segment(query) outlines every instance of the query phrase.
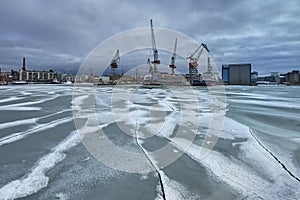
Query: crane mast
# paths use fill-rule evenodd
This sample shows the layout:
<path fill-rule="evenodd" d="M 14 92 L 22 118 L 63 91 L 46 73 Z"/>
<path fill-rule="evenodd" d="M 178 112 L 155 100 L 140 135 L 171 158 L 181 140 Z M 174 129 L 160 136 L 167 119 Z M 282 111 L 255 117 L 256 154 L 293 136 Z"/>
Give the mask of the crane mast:
<path fill-rule="evenodd" d="M 112 72 L 112 74 L 114 77 L 117 73 L 118 63 L 120 61 L 119 50 L 120 49 L 117 49 L 115 54 L 112 60 L 111 59 L 111 64 L 110 64 Z"/>
<path fill-rule="evenodd" d="M 150 75 L 153 71 L 153 68 L 151 64 L 149 57 L 147 61 L 147 62 L 149 69 L 149 73 Z"/>
<path fill-rule="evenodd" d="M 117 68 L 118 66 L 118 61 L 120 60 L 119 53 L 119 49 L 117 49 L 115 54 L 111 62 L 111 65 L 110 63 L 111 68 Z"/>
<path fill-rule="evenodd" d="M 208 56 L 208 72 L 212 73 L 210 72 L 212 72 L 212 67 L 210 61 L 210 56 Z"/>
<path fill-rule="evenodd" d="M 174 71 L 176 67 L 175 62 L 176 57 L 177 43 L 177 38 L 175 38 L 175 43 L 172 57 L 171 58 L 171 64 L 169 66 L 172 70 L 172 74 L 174 74 Z"/>
<path fill-rule="evenodd" d="M 157 67 L 156 65 L 160 64 L 160 60 L 158 60 L 158 50 L 156 48 L 155 36 L 154 31 L 152 19 L 150 19 L 151 34 L 152 46 L 153 53 L 154 57 L 154 60 L 152 62 L 154 65 L 154 71 L 157 71 Z"/>

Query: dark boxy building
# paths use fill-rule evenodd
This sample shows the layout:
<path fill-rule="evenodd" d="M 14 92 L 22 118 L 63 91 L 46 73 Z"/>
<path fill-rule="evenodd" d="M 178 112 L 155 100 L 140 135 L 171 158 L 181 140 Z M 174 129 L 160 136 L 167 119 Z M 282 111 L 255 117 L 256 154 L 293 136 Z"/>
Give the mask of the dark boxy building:
<path fill-rule="evenodd" d="M 292 72 L 288 72 L 285 76 L 286 76 L 286 81 L 290 83 L 299 83 L 300 81 L 300 77 L 299 70 L 293 70 Z"/>
<path fill-rule="evenodd" d="M 234 64 L 222 65 L 222 76 L 223 82 L 232 85 L 250 85 L 251 81 L 251 65 L 250 63 L 248 64 Z"/>

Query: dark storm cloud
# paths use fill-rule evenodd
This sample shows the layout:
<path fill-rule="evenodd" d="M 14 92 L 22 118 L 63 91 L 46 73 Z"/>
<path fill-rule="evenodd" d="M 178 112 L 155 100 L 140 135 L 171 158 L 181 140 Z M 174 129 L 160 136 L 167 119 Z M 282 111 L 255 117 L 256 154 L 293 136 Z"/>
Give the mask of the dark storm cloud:
<path fill-rule="evenodd" d="M 57 68 L 78 66 L 89 52 L 99 43 L 112 35 L 129 29 L 148 26 L 149 18 L 153 19 L 156 26 L 174 29 L 190 36 L 198 41 L 207 43 L 211 51 L 212 56 L 219 67 L 225 63 L 251 62 L 254 69 L 262 72 L 279 71 L 285 72 L 291 69 L 287 67 L 300 65 L 300 1 L 240 1 L 234 0 L 206 1 L 170 1 L 160 1 L 156 0 L 148 1 L 122 1 L 100 0 L 67 0 L 63 1 L 55 0 L 50 1 L 30 0 L 1 0 L 0 5 L 0 66 L 6 69 L 12 67 L 16 69 L 20 67 L 22 56 L 28 57 L 28 64 L 31 68 L 46 67 L 53 67 Z"/>

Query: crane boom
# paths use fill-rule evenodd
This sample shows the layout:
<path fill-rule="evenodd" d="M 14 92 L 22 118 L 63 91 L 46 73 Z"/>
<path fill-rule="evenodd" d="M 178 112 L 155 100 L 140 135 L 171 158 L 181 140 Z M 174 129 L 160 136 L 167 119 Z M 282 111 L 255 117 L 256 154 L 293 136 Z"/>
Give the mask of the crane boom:
<path fill-rule="evenodd" d="M 117 68 L 118 66 L 118 61 L 120 60 L 119 53 L 119 49 L 117 49 L 115 54 L 111 62 L 111 65 L 110 63 L 111 68 Z"/>
<path fill-rule="evenodd" d="M 195 51 L 194 53 L 193 53 L 188 57 L 185 59 L 194 59 L 194 56 L 202 46 L 200 45 Z"/>
<path fill-rule="evenodd" d="M 175 42 L 173 54 L 173 58 L 176 59 L 177 43 L 177 38 L 175 38 Z"/>
<path fill-rule="evenodd" d="M 158 50 L 156 48 L 155 36 L 154 31 L 152 19 L 150 19 L 151 34 L 152 46 L 153 53 L 154 57 L 154 60 L 152 62 L 154 65 L 154 70 L 156 71 L 157 69 L 156 64 L 160 64 L 160 60 L 158 60 Z"/>
<path fill-rule="evenodd" d="M 201 44 L 192 55 L 187 58 L 188 59 L 190 59 L 190 61 L 189 65 L 192 66 L 197 67 L 198 65 L 198 61 L 204 49 L 206 49 L 207 52 L 209 52 L 209 50 L 206 44 L 202 43 Z M 195 57 L 195 55 L 198 51 L 198 53 Z"/>
<path fill-rule="evenodd" d="M 147 61 L 147 62 L 149 69 L 149 73 L 152 73 L 153 71 L 153 70 L 149 57 Z"/>
<path fill-rule="evenodd" d="M 156 45 L 154 31 L 152 19 L 150 19 L 151 32 L 152 44 L 152 48 L 154 52 L 156 49 Z"/>
<path fill-rule="evenodd" d="M 172 74 L 174 74 L 174 69 L 176 68 L 175 61 L 176 57 L 177 43 L 177 38 L 175 38 L 175 43 L 172 57 L 171 58 L 171 64 L 169 66 L 172 70 Z"/>

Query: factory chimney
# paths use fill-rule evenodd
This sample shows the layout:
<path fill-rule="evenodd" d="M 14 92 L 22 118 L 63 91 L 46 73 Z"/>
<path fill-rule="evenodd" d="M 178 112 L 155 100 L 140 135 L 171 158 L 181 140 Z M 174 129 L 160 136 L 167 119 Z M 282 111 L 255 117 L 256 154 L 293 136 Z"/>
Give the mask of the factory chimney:
<path fill-rule="evenodd" d="M 22 70 L 25 71 L 26 71 L 26 64 L 25 57 L 23 57 L 23 61 Z"/>

